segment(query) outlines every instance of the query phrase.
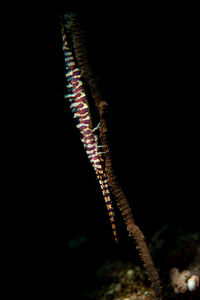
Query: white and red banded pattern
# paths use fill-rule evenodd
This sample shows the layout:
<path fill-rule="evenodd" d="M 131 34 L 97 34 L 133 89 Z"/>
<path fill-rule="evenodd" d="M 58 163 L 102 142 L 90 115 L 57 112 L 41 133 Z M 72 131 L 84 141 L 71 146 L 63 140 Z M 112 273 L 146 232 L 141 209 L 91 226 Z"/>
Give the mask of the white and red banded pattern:
<path fill-rule="evenodd" d="M 67 37 L 63 26 L 62 32 L 63 40 L 63 47 L 65 63 L 66 71 L 66 85 L 68 93 L 65 95 L 65 99 L 70 103 L 70 107 L 73 113 L 73 117 L 78 121 L 76 126 L 80 132 L 81 136 L 81 140 L 83 144 L 89 159 L 95 171 L 100 184 L 109 215 L 115 240 L 117 240 L 116 228 L 114 218 L 114 212 L 112 206 L 107 178 L 102 165 L 100 155 L 98 151 L 97 139 L 93 131 L 90 127 L 90 117 L 88 109 L 88 104 L 86 99 L 86 95 L 83 84 L 81 79 L 81 75 L 80 71 L 77 67 L 71 51 L 67 41 Z"/>

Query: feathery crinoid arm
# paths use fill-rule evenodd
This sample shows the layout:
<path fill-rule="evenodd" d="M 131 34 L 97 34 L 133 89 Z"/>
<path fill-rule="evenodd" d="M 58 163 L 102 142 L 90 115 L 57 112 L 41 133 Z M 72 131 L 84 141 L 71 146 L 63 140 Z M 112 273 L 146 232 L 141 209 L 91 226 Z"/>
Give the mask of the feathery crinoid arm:
<path fill-rule="evenodd" d="M 70 106 L 73 116 L 77 121 L 76 127 L 80 132 L 82 142 L 86 151 L 88 157 L 96 173 L 96 175 L 100 184 L 101 188 L 108 212 L 112 228 L 115 241 L 117 241 L 116 227 L 114 217 L 114 213 L 111 201 L 108 183 L 107 179 L 102 162 L 103 160 L 98 150 L 97 136 L 94 134 L 94 130 L 92 128 L 92 122 L 88 104 L 87 97 L 82 79 L 81 71 L 77 62 L 74 54 L 73 47 L 68 41 L 70 38 L 69 26 L 68 23 L 65 23 L 62 28 L 63 44 L 64 57 L 65 61 L 66 73 L 66 81 L 67 93 L 64 98 L 69 102 Z"/>

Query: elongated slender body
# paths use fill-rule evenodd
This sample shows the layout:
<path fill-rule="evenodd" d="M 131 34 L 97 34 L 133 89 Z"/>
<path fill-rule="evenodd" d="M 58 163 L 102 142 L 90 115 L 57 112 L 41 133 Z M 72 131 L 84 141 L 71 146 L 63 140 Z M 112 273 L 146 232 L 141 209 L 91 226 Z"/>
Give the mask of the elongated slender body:
<path fill-rule="evenodd" d="M 78 121 L 76 126 L 80 132 L 81 136 L 81 140 L 90 161 L 96 173 L 102 191 L 109 215 L 115 240 L 117 241 L 116 228 L 114 218 L 114 214 L 110 197 L 110 194 L 106 175 L 102 164 L 102 160 L 101 156 L 98 152 L 97 138 L 94 131 L 91 127 L 91 120 L 89 112 L 89 106 L 87 101 L 87 97 L 85 92 L 83 83 L 81 79 L 81 73 L 75 60 L 73 56 L 72 50 L 69 46 L 67 40 L 67 36 L 63 25 L 62 31 L 63 41 L 63 48 L 65 61 L 66 73 L 66 81 L 67 93 L 64 98 L 70 103 L 70 107 L 73 113 L 73 117 Z"/>

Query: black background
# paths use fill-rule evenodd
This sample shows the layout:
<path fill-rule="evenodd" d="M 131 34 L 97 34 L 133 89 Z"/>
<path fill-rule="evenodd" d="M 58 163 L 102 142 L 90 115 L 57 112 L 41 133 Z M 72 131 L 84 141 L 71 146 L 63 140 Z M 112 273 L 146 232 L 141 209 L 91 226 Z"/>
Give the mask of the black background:
<path fill-rule="evenodd" d="M 11 126 L 11 158 L 14 198 L 9 196 L 8 221 L 12 234 L 11 240 L 15 249 L 16 275 L 20 267 L 19 256 L 25 259 L 24 274 L 37 270 L 38 274 L 30 284 L 43 287 L 46 270 L 51 273 L 53 268 L 57 268 L 56 275 L 60 280 L 61 291 L 87 282 L 92 271 L 104 257 L 117 255 L 133 257 L 134 245 L 130 245 L 127 233 L 120 214 L 116 211 L 119 236 L 119 245 L 115 246 L 106 210 L 99 186 L 83 148 L 69 108 L 64 102 L 65 85 L 60 18 L 65 12 L 72 11 L 79 13 L 87 35 L 88 51 L 92 66 L 98 76 L 103 94 L 109 105 L 110 142 L 114 168 L 132 209 L 135 220 L 142 230 L 148 241 L 153 233 L 165 224 L 179 226 L 186 232 L 196 232 L 199 224 L 198 210 L 199 192 L 199 154 L 198 71 L 199 67 L 197 45 L 195 8 L 191 11 L 184 7 L 141 7 L 127 5 L 120 3 L 109 7 L 101 2 L 90 4 L 81 4 L 59 3 L 49 4 L 44 8 L 36 7 L 30 1 L 30 5 L 15 7 L 8 22 L 11 26 L 10 35 L 10 44 L 12 69 L 11 83 L 14 92 L 10 105 L 10 112 L 13 122 Z M 83 235 L 87 241 L 79 247 L 69 250 L 68 241 L 77 240 Z M 71 275 L 71 281 L 66 280 L 67 273 Z"/>

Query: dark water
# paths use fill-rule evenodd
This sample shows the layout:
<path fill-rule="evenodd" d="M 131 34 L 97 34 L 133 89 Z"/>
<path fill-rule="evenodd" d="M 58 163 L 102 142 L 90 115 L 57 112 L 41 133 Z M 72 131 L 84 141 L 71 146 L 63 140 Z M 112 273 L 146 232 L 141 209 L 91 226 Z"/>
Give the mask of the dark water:
<path fill-rule="evenodd" d="M 118 4 L 110 10 L 101 5 L 97 6 L 58 4 L 45 8 L 44 13 L 38 8 L 27 13 L 13 14 L 12 38 L 15 54 L 13 75 L 14 80 L 15 98 L 11 105 L 13 111 L 12 141 L 13 151 L 11 163 L 14 168 L 15 187 L 13 188 L 15 196 L 10 198 L 8 213 L 16 251 L 27 261 L 27 273 L 31 270 L 35 273 L 35 262 L 38 276 L 55 268 L 59 278 L 60 288 L 72 290 L 88 281 L 98 265 L 108 256 L 121 256 L 135 259 L 134 245 L 129 239 L 120 214 L 116 211 L 121 242 L 119 246 L 114 245 L 110 225 L 97 181 L 82 146 L 69 109 L 63 102 L 64 86 L 64 69 L 59 17 L 67 10 L 74 10 L 79 12 L 87 34 L 88 50 L 92 66 L 99 78 L 103 93 L 109 105 L 109 123 L 111 148 L 114 168 L 132 209 L 134 218 L 149 241 L 153 233 L 166 224 L 179 227 L 186 232 L 198 232 L 199 219 L 197 206 L 199 197 L 198 183 L 199 157 L 198 133 L 199 119 L 197 106 L 198 96 L 198 76 L 197 50 L 195 34 L 195 19 L 174 10 L 169 15 L 162 10 L 157 14 L 151 9 L 132 8 Z M 69 240 L 77 246 L 69 248 Z M 70 282 L 65 278 L 70 274 Z"/>

